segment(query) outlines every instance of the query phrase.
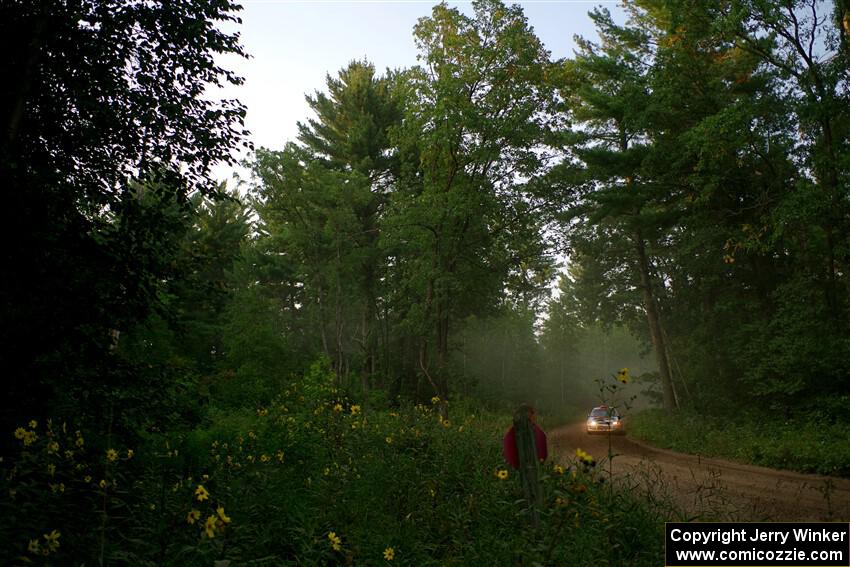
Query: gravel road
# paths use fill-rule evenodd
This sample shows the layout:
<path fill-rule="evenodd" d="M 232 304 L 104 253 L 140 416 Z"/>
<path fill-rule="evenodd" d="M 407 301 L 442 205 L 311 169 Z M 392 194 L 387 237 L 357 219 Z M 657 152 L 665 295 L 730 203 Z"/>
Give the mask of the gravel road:
<path fill-rule="evenodd" d="M 675 510 L 674 517 L 681 519 L 701 518 L 732 521 L 850 521 L 850 479 L 804 474 L 748 465 L 712 458 L 705 458 L 652 447 L 626 436 L 611 435 L 610 440 L 613 453 L 613 472 L 618 483 L 648 496 L 659 506 Z M 583 422 L 560 427 L 548 433 L 551 452 L 564 463 L 574 460 L 576 447 L 592 454 L 601 469 L 608 470 L 609 435 L 605 434 L 586 434 Z"/>

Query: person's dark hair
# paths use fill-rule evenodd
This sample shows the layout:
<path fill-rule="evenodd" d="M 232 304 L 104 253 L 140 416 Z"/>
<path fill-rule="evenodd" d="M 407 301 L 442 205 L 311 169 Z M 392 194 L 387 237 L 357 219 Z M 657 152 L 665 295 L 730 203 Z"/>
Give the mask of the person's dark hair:
<path fill-rule="evenodd" d="M 529 403 L 521 403 L 517 409 L 517 413 L 523 413 L 527 414 L 529 418 L 533 417 L 535 413 L 534 407 Z"/>

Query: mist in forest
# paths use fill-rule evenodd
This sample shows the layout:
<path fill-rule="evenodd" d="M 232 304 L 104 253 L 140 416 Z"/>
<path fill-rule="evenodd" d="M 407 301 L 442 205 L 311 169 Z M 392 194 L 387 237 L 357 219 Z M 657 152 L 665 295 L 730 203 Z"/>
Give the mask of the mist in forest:
<path fill-rule="evenodd" d="M 468 320 L 462 331 L 458 348 L 454 355 L 454 363 L 465 393 L 495 404 L 531 402 L 540 412 L 559 419 L 577 419 L 583 417 L 593 406 L 605 403 L 618 406 L 626 412 L 656 405 L 660 399 L 654 355 L 650 349 L 623 327 L 613 327 L 607 330 L 600 325 L 585 326 L 575 330 L 572 337 L 557 339 L 538 330 L 533 313 L 510 312 L 497 317 Z M 615 374 L 626 367 L 631 380 L 625 385 L 616 381 Z M 616 387 L 614 395 L 606 389 L 600 390 L 602 384 Z"/>

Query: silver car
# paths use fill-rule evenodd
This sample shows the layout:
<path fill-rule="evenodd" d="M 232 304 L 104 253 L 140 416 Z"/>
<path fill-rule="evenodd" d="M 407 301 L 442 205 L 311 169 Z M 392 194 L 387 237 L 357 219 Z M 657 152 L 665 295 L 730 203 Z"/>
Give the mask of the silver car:
<path fill-rule="evenodd" d="M 586 433 L 607 432 L 621 434 L 625 433 L 622 419 L 616 408 L 603 405 L 592 409 L 587 418 L 586 425 Z"/>

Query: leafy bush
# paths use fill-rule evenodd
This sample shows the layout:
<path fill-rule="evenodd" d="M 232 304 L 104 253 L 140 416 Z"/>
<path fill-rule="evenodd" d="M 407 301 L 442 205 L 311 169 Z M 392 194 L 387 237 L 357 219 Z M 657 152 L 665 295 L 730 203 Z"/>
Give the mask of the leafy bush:
<path fill-rule="evenodd" d="M 635 416 L 630 427 L 631 434 L 658 446 L 684 452 L 731 459 L 762 466 L 831 475 L 850 476 L 850 432 L 845 423 L 825 420 L 809 421 L 802 417 L 787 421 L 777 414 L 763 416 L 742 414 L 724 418 L 700 415 L 693 412 L 683 411 L 668 414 L 660 410 L 647 410 Z"/>

